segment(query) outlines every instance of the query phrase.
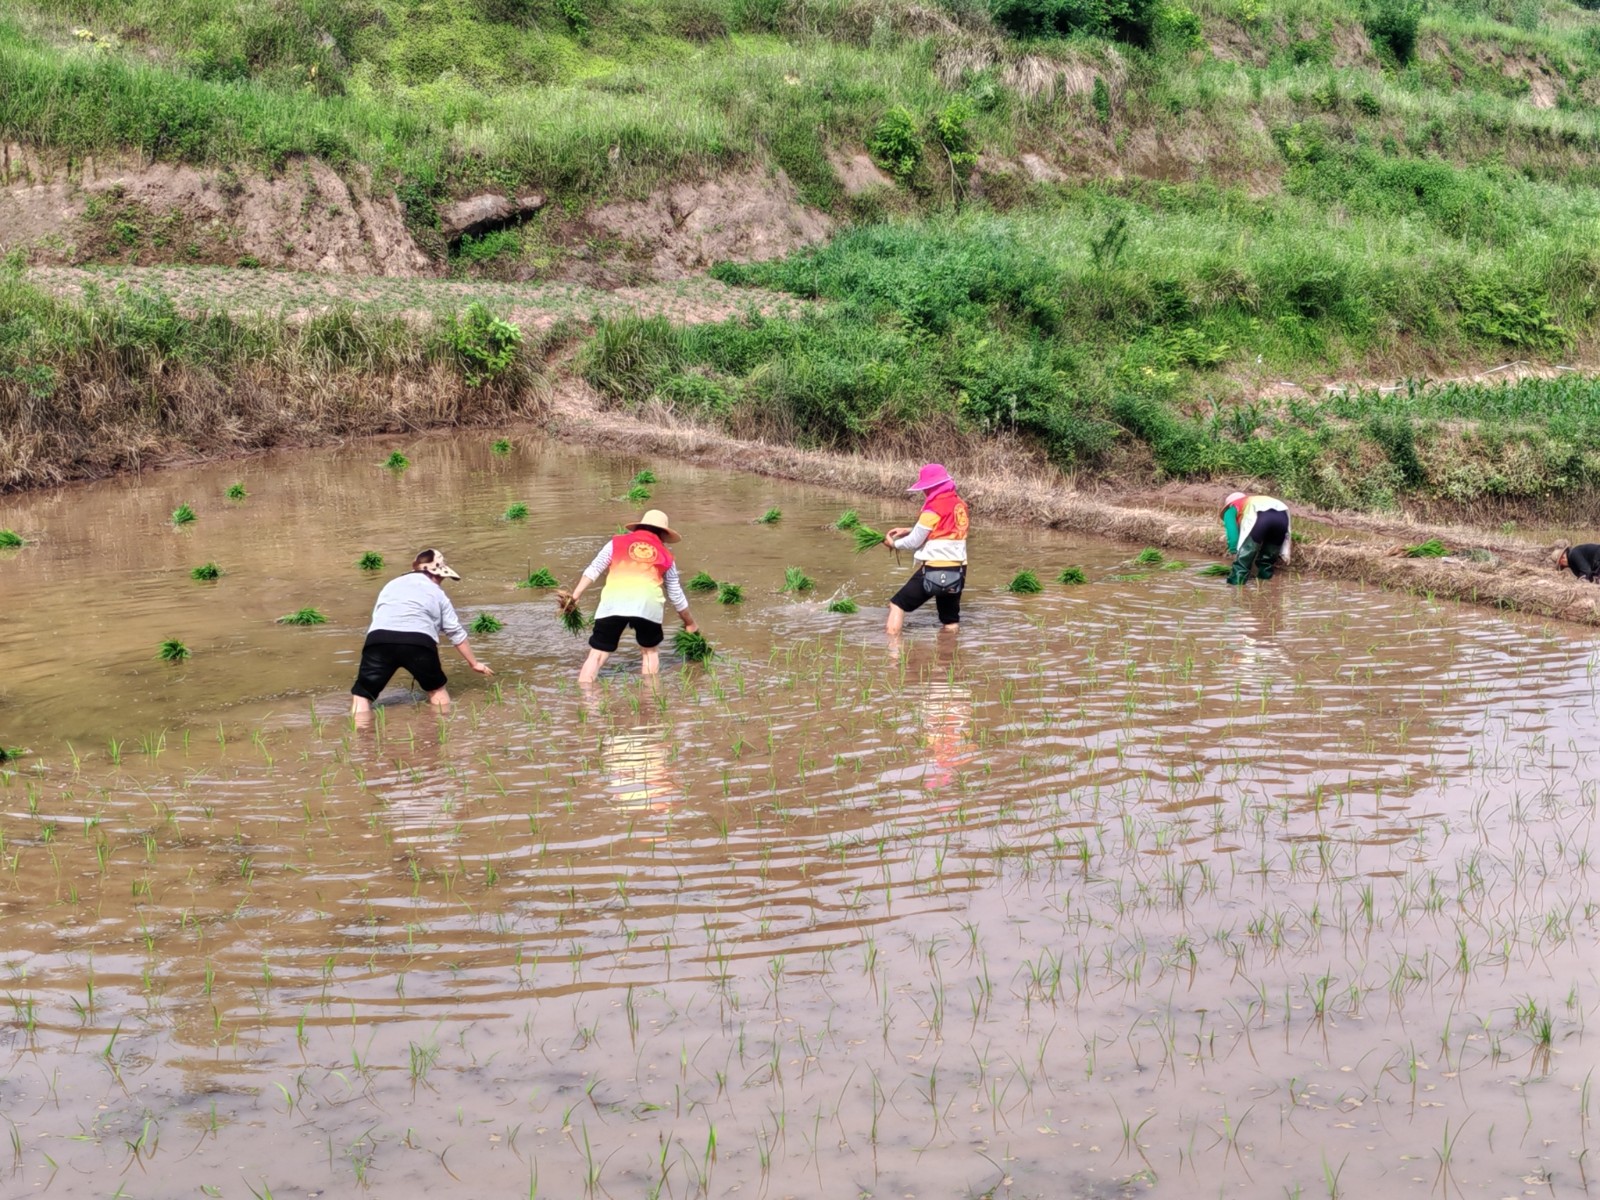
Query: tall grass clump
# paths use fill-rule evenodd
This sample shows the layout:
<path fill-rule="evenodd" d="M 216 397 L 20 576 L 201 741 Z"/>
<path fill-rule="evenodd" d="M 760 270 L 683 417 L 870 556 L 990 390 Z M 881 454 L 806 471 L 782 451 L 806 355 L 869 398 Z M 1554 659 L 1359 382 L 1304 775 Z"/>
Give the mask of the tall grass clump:
<path fill-rule="evenodd" d="M 557 587 L 559 582 L 556 576 L 546 566 L 531 571 L 526 578 L 518 582 L 517 587 L 524 589 L 545 589 Z"/>
<path fill-rule="evenodd" d="M 1007 591 L 1016 594 L 1035 594 L 1043 591 L 1043 586 L 1035 572 L 1029 569 L 1024 569 L 1016 574 L 1007 586 Z"/>
<path fill-rule="evenodd" d="M 216 562 L 207 562 L 192 569 L 190 573 L 192 579 L 198 581 L 213 581 L 221 577 L 223 572 Z"/>
<path fill-rule="evenodd" d="M 327 617 L 314 607 L 304 607 L 278 618 L 276 623 L 292 626 L 313 626 L 327 623 Z"/>

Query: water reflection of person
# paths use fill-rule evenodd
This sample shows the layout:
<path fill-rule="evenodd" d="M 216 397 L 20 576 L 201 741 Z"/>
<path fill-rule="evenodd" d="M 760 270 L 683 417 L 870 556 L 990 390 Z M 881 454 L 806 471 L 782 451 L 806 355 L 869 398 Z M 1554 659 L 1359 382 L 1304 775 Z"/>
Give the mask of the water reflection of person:
<path fill-rule="evenodd" d="M 955 639 L 940 637 L 930 652 L 914 653 L 907 661 L 908 676 L 915 674 L 917 690 L 915 704 L 920 727 L 919 735 L 926 752 L 923 775 L 924 786 L 931 790 L 944 788 L 957 779 L 962 768 L 975 758 L 975 750 L 971 738 L 974 713 L 973 693 L 969 684 L 959 676 Z"/>
<path fill-rule="evenodd" d="M 600 739 L 600 753 L 608 798 L 619 810 L 663 812 L 684 797 L 671 771 L 670 734 L 660 720 L 641 719 L 633 729 L 611 731 Z M 607 701 L 599 692 L 584 693 L 582 700 L 588 720 L 602 726 L 609 710 Z M 640 680 L 641 702 L 657 697 L 661 690 L 658 676 L 645 676 Z"/>

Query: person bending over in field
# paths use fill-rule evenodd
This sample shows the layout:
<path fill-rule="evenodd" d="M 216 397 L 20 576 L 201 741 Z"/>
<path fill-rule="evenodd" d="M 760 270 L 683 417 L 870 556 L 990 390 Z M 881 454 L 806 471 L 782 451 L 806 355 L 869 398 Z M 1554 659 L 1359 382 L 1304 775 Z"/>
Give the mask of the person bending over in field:
<path fill-rule="evenodd" d="M 1270 580 L 1277 563 L 1290 561 L 1291 540 L 1289 511 L 1284 503 L 1272 497 L 1234 492 L 1226 498 L 1220 516 L 1227 538 L 1228 552 L 1237 557 L 1226 579 L 1230 585 L 1240 585 L 1248 582 L 1253 568 L 1262 581 Z"/>
<path fill-rule="evenodd" d="M 933 463 L 924 465 L 915 484 L 906 491 L 923 493 L 924 504 L 915 527 L 889 529 L 884 543 L 892 549 L 913 551 L 917 569 L 890 601 L 886 631 L 892 639 L 900 634 L 906 616 L 933 598 L 942 627 L 951 632 L 959 631 L 960 601 L 967 573 L 967 538 L 970 524 L 968 509 L 944 465 Z"/>
<path fill-rule="evenodd" d="M 1600 583 L 1600 544 L 1581 544 L 1562 548 L 1553 557 L 1553 563 L 1557 570 L 1568 569 L 1580 580 L 1592 583 Z"/>
<path fill-rule="evenodd" d="M 571 611 L 585 590 L 604 573 L 607 577 L 594 618 L 589 654 L 579 674 L 580 683 L 593 682 L 610 655 L 617 650 L 624 630 L 631 626 L 641 650 L 641 674 L 654 675 L 659 672 L 659 646 L 664 638 L 663 621 L 665 600 L 669 597 L 687 632 L 697 632 L 673 557 L 665 545 L 678 542 L 681 536 L 671 529 L 665 512 L 649 509 L 639 521 L 625 526 L 626 532 L 611 539 L 601 549 L 570 593 L 562 589 L 556 596 L 563 611 Z"/>
<path fill-rule="evenodd" d="M 405 668 L 428 695 L 429 703 L 442 710 L 451 703 L 438 651 L 440 635 L 446 635 L 473 670 L 487 676 L 494 672 L 474 656 L 467 634 L 442 586 L 445 579 L 460 580 L 460 575 L 447 565 L 439 550 L 425 549 L 414 557 L 411 572 L 388 582 L 379 593 L 365 642 L 357 678 L 352 688 L 352 713 L 359 717 L 370 713 L 373 703 L 398 669 Z"/>

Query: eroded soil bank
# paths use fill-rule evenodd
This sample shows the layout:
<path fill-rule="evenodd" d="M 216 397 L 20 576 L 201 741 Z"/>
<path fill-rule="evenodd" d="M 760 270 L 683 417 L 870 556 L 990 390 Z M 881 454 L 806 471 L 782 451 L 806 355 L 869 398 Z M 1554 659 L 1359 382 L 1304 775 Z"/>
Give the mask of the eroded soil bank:
<path fill-rule="evenodd" d="M 0 639 L 0 740 L 34 751 L 0 770 L 1 1107 L 13 1144 L 8 1193 L 87 1196 L 424 1194 L 470 1186 L 482 1195 L 1177 1197 L 1341 1194 L 1408 1197 L 1582 1192 L 1595 989 L 1595 654 L 1586 631 L 1309 576 L 1232 590 L 1198 575 L 1198 558 L 1139 564 L 1139 543 L 982 521 L 960 638 L 939 638 L 926 611 L 890 646 L 880 606 L 909 568 L 831 528 L 846 505 L 880 528 L 912 508 L 889 484 L 854 492 L 682 463 L 644 449 L 605 455 L 513 434 L 503 454 L 478 431 L 172 470 L 0 498 L 0 519 L 34 538 L 0 557 L 4 595 L 51 636 Z M 683 535 L 680 563 L 745 589 L 741 605 L 694 602 L 720 657 L 642 684 L 628 647 L 590 693 L 572 684 L 584 647 L 560 628 L 548 592 L 516 587 L 531 565 L 569 580 L 641 501 L 626 494 L 641 471 Z M 450 587 L 461 614 L 501 625 L 474 638 L 496 679 L 455 671 L 458 709 L 442 721 L 396 686 L 367 730 L 342 715 L 373 593 L 419 543 L 442 545 L 465 578 Z M 1090 583 L 1009 595 L 1012 572 L 1068 565 Z M 194 652 L 183 664 L 157 662 L 155 645 L 179 636 Z M 309 604 L 328 624 L 288 628 L 274 619 Z M 368 549 L 390 559 L 375 576 L 356 567 Z M 784 591 L 789 566 L 813 578 L 811 589 Z"/>

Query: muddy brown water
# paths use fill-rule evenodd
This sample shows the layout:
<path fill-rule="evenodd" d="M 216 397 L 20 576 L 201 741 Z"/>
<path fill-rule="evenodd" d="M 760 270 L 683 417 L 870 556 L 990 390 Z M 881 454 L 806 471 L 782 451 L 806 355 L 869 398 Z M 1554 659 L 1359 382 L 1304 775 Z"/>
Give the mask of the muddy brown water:
<path fill-rule="evenodd" d="M 1585 632 L 1292 575 L 1236 593 L 1187 569 L 1135 568 L 1131 547 L 979 525 L 964 628 L 952 646 L 918 613 L 897 652 L 883 641 L 880 605 L 904 575 L 885 551 L 858 557 L 828 523 L 850 505 L 876 527 L 908 522 L 912 508 L 670 464 L 594 457 L 529 442 L 500 458 L 476 438 L 406 443 L 413 467 L 394 476 L 374 443 L 0 499 L 0 522 L 33 543 L 1 556 L 0 743 L 33 751 L 0 775 L 1 1195 L 478 1196 L 1574 1196 L 1590 1187 L 1596 974 L 1596 654 Z M 582 653 L 543 594 L 513 588 L 532 564 L 571 580 L 633 504 L 618 499 L 643 466 L 660 475 L 652 497 L 684 532 L 682 564 L 744 585 L 743 606 L 694 605 L 721 658 L 641 684 L 625 649 L 592 696 L 572 684 Z M 371 730 L 353 730 L 342 715 L 377 578 L 353 565 L 369 549 L 398 564 L 422 544 L 440 545 L 467 578 L 451 588 L 462 615 L 497 614 L 505 630 L 474 640 L 499 686 L 452 667 L 459 704 L 442 722 L 397 687 Z M 1023 565 L 1050 579 L 1064 565 L 1084 566 L 1093 583 L 1013 597 L 1002 586 Z M 816 578 L 810 597 L 779 592 L 789 564 Z M 304 604 L 330 616 L 320 628 L 273 624 Z M 168 636 L 194 651 L 181 667 L 153 657 Z M 854 617 L 824 611 L 836 589 L 864 603 Z M 187 571 L 211 559 L 227 573 L 205 585 Z M 181 531 L 168 518 L 182 501 L 200 518 Z M 525 524 L 498 519 L 514 500 L 533 509 Z"/>

